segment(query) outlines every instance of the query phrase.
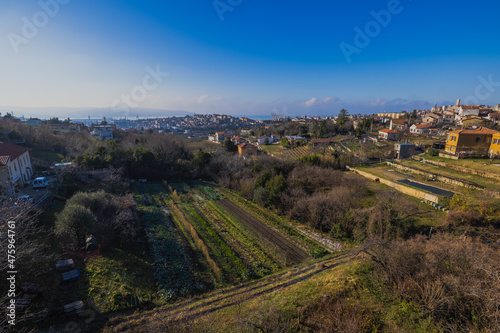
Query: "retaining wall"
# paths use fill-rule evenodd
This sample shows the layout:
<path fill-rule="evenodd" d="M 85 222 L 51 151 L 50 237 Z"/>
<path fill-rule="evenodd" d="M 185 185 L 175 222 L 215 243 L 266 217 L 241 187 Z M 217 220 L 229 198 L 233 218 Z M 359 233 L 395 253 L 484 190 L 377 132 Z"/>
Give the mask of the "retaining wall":
<path fill-rule="evenodd" d="M 473 169 L 466 167 L 459 166 L 442 162 L 434 161 L 423 159 L 424 158 L 418 159 L 416 157 L 415 161 L 416 160 L 423 163 L 433 164 L 451 169 L 462 172 L 474 175 L 476 175 L 480 176 L 497 180 L 500 180 L 500 174 L 492 173 L 480 170 Z"/>
<path fill-rule="evenodd" d="M 378 179 L 381 183 L 391 187 L 403 193 L 420 199 L 427 200 L 438 203 L 440 198 L 436 195 L 432 194 L 413 188 L 402 185 L 374 175 L 367 172 L 355 169 L 351 169 L 351 171 L 357 173 L 362 176 L 369 179 L 374 180 Z"/>
<path fill-rule="evenodd" d="M 431 172 L 413 167 L 408 166 L 392 162 L 387 161 L 386 164 L 392 167 L 402 170 L 417 174 L 423 175 L 429 178 L 433 178 L 444 183 L 448 183 L 449 184 L 462 186 L 468 188 L 479 189 L 481 190 L 485 188 L 480 185 L 462 179 Z"/>

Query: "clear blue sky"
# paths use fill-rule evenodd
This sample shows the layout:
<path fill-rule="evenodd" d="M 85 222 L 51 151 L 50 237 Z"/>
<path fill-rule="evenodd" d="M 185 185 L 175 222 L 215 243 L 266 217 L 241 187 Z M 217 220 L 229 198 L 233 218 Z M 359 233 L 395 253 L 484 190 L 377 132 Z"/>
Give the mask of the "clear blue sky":
<path fill-rule="evenodd" d="M 477 89 L 482 80 L 500 82 L 500 25 L 498 21 L 500 3 L 490 0 L 456 1 L 405 0 L 399 1 L 307 1 L 219 0 L 219 14 L 211 1 L 174 1 L 62 0 L 56 9 L 53 4 L 58 0 L 43 0 L 53 12 L 47 15 L 38 1 L 0 0 L 0 105 L 12 107 L 111 107 L 113 111 L 134 114 L 134 108 L 180 109 L 193 112 L 259 115 L 269 115 L 274 108 L 296 115 L 304 114 L 335 115 L 344 106 L 353 114 L 431 107 L 436 101 L 440 104 L 453 103 L 460 98 L 487 104 L 500 104 L 500 83 Z M 146 90 L 143 82 L 148 73 L 147 67 L 170 73 L 157 84 L 150 79 Z M 383 25 L 376 23 L 372 12 L 388 11 L 389 6 L 393 12 Z M 368 24 L 369 41 L 356 42 L 356 26 L 365 33 Z M 358 49 L 346 58 L 341 45 Z M 125 103 L 122 97 L 136 91 L 136 97 Z M 36 32 L 26 28 L 27 23 L 35 24 Z"/>

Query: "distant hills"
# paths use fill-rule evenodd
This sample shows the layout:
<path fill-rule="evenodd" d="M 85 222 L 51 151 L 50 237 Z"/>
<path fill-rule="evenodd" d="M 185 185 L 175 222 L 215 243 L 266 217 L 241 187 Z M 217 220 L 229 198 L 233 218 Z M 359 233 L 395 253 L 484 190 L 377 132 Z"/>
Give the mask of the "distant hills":
<path fill-rule="evenodd" d="M 37 108 L 21 107 L 0 107 L 0 112 L 3 116 L 8 112 L 13 112 L 15 117 L 23 117 L 27 118 L 34 117 L 45 119 L 56 117 L 63 119 L 69 118 L 72 119 L 85 119 L 90 116 L 92 119 L 105 117 L 110 118 L 121 118 L 125 117 L 130 118 L 143 117 L 167 117 L 192 115 L 195 113 L 182 110 L 173 110 L 144 108 L 137 108 L 126 110 L 122 108 L 118 109 L 106 108 L 78 108 L 56 107 L 41 107 Z"/>

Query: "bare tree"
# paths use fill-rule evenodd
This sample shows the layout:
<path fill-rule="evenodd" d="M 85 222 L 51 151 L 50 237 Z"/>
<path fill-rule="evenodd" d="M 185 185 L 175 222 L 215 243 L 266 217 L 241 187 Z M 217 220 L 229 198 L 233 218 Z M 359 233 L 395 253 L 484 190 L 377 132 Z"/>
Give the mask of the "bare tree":
<path fill-rule="evenodd" d="M 48 251 L 48 246 L 45 240 L 50 238 L 52 234 L 52 230 L 47 230 L 41 227 L 38 222 L 38 213 L 30 212 L 27 205 L 15 205 L 11 202 L 4 202 L 0 207 L 0 267 L 3 272 L 17 272 L 10 274 L 16 277 L 12 280 L 16 286 L 14 294 L 10 292 L 11 282 L 4 278 L 0 282 L 0 304 L 4 304 L 11 299 L 20 295 L 20 286 L 24 283 L 36 283 L 41 276 L 49 271 L 51 263 L 56 257 Z M 16 314 L 16 325 L 36 317 L 39 313 L 29 312 L 24 313 L 19 311 Z M 1 316 L 0 323 L 0 327 L 5 325 L 9 317 Z"/>

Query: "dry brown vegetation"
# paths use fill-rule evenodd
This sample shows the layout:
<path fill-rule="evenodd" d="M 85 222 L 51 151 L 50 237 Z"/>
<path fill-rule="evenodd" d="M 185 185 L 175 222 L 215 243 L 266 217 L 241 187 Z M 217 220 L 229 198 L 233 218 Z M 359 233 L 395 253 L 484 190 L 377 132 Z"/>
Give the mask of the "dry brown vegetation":
<path fill-rule="evenodd" d="M 490 245 L 467 239 L 463 240 L 446 235 L 434 236 L 430 241 L 421 236 L 405 241 L 396 241 L 377 246 L 372 252 L 368 251 L 376 261 L 375 278 L 383 282 L 393 300 L 403 299 L 416 305 L 424 318 L 429 317 L 439 325 L 443 330 L 454 332 L 500 332 L 500 250 L 498 246 Z"/>

